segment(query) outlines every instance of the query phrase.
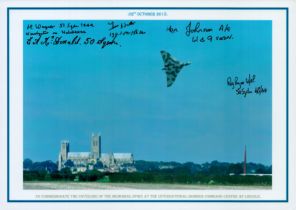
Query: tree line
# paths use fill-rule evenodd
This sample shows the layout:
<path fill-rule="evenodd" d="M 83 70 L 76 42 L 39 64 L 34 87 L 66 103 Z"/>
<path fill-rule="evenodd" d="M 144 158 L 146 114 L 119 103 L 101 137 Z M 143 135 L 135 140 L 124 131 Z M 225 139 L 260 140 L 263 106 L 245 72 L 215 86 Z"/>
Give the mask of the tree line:
<path fill-rule="evenodd" d="M 229 185 L 265 185 L 270 186 L 272 183 L 272 176 L 242 175 L 243 171 L 243 163 L 221 163 L 217 161 L 200 165 L 193 163 L 185 163 L 183 164 L 175 162 L 158 162 L 136 161 L 134 166 L 137 168 L 137 172 L 127 173 L 129 172 L 119 172 L 115 173 L 105 172 L 101 172 L 97 170 L 88 170 L 84 172 L 79 172 L 73 173 L 70 167 L 63 168 L 62 170 L 58 171 L 53 162 L 47 161 L 41 163 L 30 163 L 31 168 L 29 169 L 27 164 L 24 171 L 23 176 L 24 181 L 78 181 L 82 182 L 86 181 L 109 182 L 117 182 L 122 183 L 126 182 L 141 183 L 169 183 L 192 184 L 206 184 Z M 266 166 L 259 164 L 255 164 L 249 163 L 249 170 L 253 170 L 254 173 L 267 174 L 271 174 L 271 166 Z"/>

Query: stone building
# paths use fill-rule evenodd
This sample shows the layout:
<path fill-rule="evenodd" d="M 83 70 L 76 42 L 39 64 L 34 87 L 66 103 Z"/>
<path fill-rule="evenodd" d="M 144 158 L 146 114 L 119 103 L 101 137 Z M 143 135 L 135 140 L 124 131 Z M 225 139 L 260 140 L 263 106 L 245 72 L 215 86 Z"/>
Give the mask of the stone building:
<path fill-rule="evenodd" d="M 101 153 L 101 135 L 92 133 L 91 138 L 91 145 L 90 152 L 70 152 L 70 142 L 67 140 L 63 140 L 61 143 L 61 147 L 60 152 L 58 158 L 58 171 L 65 167 L 67 167 L 67 163 L 71 162 L 72 166 L 70 167 L 76 171 L 84 171 L 88 169 L 92 169 L 97 163 L 101 163 L 106 170 L 117 171 L 123 168 L 127 165 L 132 165 L 134 162 L 133 153 Z"/>

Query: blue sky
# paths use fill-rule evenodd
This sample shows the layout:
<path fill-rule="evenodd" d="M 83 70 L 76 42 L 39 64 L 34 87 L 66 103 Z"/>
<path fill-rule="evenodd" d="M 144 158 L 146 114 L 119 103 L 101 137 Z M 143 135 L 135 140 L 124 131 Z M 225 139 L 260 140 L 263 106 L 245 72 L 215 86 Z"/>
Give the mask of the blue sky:
<path fill-rule="evenodd" d="M 92 132 L 100 132 L 102 136 L 102 152 L 132 152 L 136 160 L 189 161 L 200 163 L 214 160 L 232 162 L 242 162 L 244 146 L 247 145 L 248 161 L 266 164 L 271 164 L 271 144 L 272 140 L 271 129 L 271 97 L 272 93 L 271 74 L 272 56 L 271 47 L 271 21 L 199 21 L 203 26 L 217 28 L 222 24 L 229 23 L 234 40 L 209 43 L 193 43 L 183 32 L 189 21 L 136 21 L 137 27 L 147 32 L 144 36 L 119 37 L 121 47 L 113 46 L 102 49 L 98 46 L 34 46 L 24 45 L 24 158 L 30 158 L 35 161 L 48 160 L 57 160 L 61 139 L 70 139 L 70 151 L 90 151 L 90 136 Z M 262 85 L 268 89 L 267 94 L 257 95 L 253 94 L 246 97 L 239 96 L 225 84 L 228 76 L 237 76 L 243 80 L 249 74 L 256 74 L 256 85 Z M 163 62 L 160 53 L 161 49 L 167 51 L 180 61 L 190 61 L 192 64 L 183 68 L 172 87 L 166 88 L 166 76 L 162 70 Z M 92 21 L 96 28 L 88 30 L 88 36 L 99 37 L 106 34 L 107 21 Z M 25 21 L 24 26 L 30 23 L 57 24 L 62 21 Z M 179 33 L 171 34 L 166 31 L 167 25 L 173 25 L 179 29 Z M 80 21 L 71 21 L 72 24 Z"/>

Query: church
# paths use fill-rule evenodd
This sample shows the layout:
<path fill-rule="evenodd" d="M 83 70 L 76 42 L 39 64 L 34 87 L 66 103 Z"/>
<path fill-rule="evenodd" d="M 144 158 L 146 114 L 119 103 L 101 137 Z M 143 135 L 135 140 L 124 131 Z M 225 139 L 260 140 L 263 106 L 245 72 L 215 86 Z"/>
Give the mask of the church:
<path fill-rule="evenodd" d="M 92 133 L 91 138 L 91 147 L 90 152 L 70 152 L 70 142 L 67 140 L 63 140 L 61 143 L 61 147 L 60 152 L 58 158 L 58 170 L 67 167 L 65 164 L 70 161 L 74 164 L 70 167 L 74 170 L 78 172 L 82 171 L 86 171 L 88 169 L 92 169 L 97 163 L 101 163 L 105 169 L 103 170 L 114 171 L 118 171 L 122 169 L 126 165 L 133 165 L 134 161 L 133 154 L 131 153 L 101 153 L 101 135 Z"/>

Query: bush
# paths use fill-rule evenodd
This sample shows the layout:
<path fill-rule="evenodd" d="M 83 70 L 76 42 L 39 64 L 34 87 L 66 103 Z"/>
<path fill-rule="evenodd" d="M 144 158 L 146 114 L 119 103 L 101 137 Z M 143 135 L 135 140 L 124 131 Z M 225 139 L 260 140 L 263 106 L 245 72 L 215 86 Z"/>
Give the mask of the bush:
<path fill-rule="evenodd" d="M 61 176 L 63 180 L 73 180 L 75 179 L 75 175 L 73 174 L 72 173 L 70 169 L 71 168 L 63 168 L 59 173 Z"/>
<path fill-rule="evenodd" d="M 23 174 L 23 180 L 26 181 L 41 181 L 45 180 L 45 178 L 47 174 L 47 172 L 45 171 L 24 171 Z"/>
<path fill-rule="evenodd" d="M 79 180 L 80 181 L 96 181 L 104 177 L 104 174 L 100 172 L 93 170 L 92 171 L 88 171 L 84 172 L 78 174 Z"/>

